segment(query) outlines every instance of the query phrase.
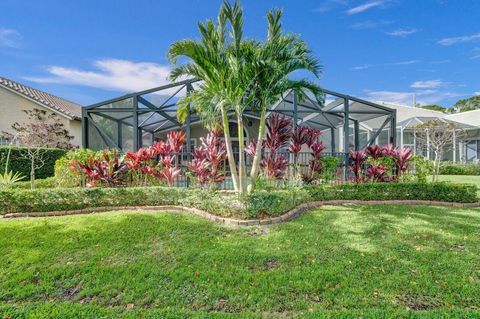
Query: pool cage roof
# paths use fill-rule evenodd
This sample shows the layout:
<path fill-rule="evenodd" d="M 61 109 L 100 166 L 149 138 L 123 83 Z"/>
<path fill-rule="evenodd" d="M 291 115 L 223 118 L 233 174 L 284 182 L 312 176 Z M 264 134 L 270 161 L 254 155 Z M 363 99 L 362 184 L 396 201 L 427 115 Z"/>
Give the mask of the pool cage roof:
<path fill-rule="evenodd" d="M 158 135 L 175 129 L 184 129 L 187 134 L 187 141 L 190 137 L 190 128 L 193 124 L 201 122 L 199 116 L 193 111 L 189 114 L 185 123 L 179 123 L 176 116 L 178 99 L 194 90 L 200 82 L 195 79 L 182 81 L 126 95 L 84 107 L 82 111 L 82 141 L 84 147 L 98 150 L 108 148 L 116 148 L 122 151 L 131 151 L 153 143 Z M 294 125 L 304 125 L 324 131 L 330 129 L 332 151 L 336 150 L 335 141 L 335 130 L 339 130 L 337 134 L 343 138 L 342 149 L 345 153 L 352 148 L 359 149 L 372 144 L 382 131 L 389 130 L 389 142 L 395 145 L 396 110 L 374 103 L 329 90 L 323 89 L 325 102 L 321 103 L 310 96 L 300 102 L 294 92 L 286 92 L 280 100 L 269 108 L 268 113 L 279 113 L 291 117 Z M 361 145 L 359 141 L 360 126 L 372 132 L 368 140 Z M 246 108 L 245 117 L 258 118 L 259 114 L 251 109 Z M 353 146 L 350 138 L 353 134 Z"/>

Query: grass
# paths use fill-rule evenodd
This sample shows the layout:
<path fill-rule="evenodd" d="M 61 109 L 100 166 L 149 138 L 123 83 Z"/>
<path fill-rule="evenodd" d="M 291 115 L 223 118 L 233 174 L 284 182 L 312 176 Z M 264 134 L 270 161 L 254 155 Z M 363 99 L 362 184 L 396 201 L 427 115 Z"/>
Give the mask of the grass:
<path fill-rule="evenodd" d="M 480 176 L 460 175 L 439 175 L 439 181 L 448 181 L 458 183 L 470 183 L 474 184 L 478 187 L 480 188 Z"/>
<path fill-rule="evenodd" d="M 7 318 L 72 318 L 125 317 L 175 318 L 204 317 L 212 318 L 298 317 L 325 318 L 335 316 L 346 318 L 390 318 L 394 316 L 422 318 L 455 317 L 476 317 L 480 304 L 480 209 L 392 206 L 325 206 L 288 223 L 268 228 L 230 229 L 193 216 L 155 212 L 120 212 L 62 217 L 0 221 L 0 314 Z"/>

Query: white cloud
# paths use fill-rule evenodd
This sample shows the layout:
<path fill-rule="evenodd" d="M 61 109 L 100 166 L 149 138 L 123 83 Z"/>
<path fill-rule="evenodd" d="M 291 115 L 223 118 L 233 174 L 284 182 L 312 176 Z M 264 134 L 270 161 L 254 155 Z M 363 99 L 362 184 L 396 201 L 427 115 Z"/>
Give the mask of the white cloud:
<path fill-rule="evenodd" d="M 406 60 L 408 61 L 403 61 L 392 63 L 390 64 L 393 65 L 408 65 L 415 64 L 421 62 L 418 60 Z"/>
<path fill-rule="evenodd" d="M 451 62 L 451 60 L 447 59 L 443 60 L 440 60 L 428 62 L 431 64 L 443 64 Z"/>
<path fill-rule="evenodd" d="M 441 92 L 434 90 L 420 90 L 416 91 L 409 92 L 385 91 L 366 91 L 366 100 L 387 102 L 396 103 L 394 104 L 412 105 L 413 101 L 414 93 L 416 96 L 416 102 L 422 105 L 436 104 L 448 98 L 458 97 L 464 95 L 453 92 Z"/>
<path fill-rule="evenodd" d="M 344 6 L 348 4 L 350 0 L 325 0 L 320 6 L 313 10 L 314 12 L 318 12 L 323 13 L 330 11 L 339 6 Z"/>
<path fill-rule="evenodd" d="M 358 6 L 351 8 L 345 12 L 349 15 L 353 15 L 356 14 L 361 13 L 375 7 L 383 6 L 384 5 L 386 1 L 382 1 L 378 0 L 380 1 L 370 1 Z"/>
<path fill-rule="evenodd" d="M 473 95 L 478 96 L 476 95 L 480 96 L 480 91 L 478 91 L 473 93 L 475 94 Z"/>
<path fill-rule="evenodd" d="M 10 29 L 0 28 L 0 46 L 15 48 L 19 48 L 22 38 L 21 34 L 17 31 L 13 29 Z"/>
<path fill-rule="evenodd" d="M 384 20 L 375 21 L 371 20 L 366 21 L 357 23 L 356 23 L 350 26 L 351 28 L 356 29 L 372 29 L 383 25 L 387 25 L 393 23 L 392 21 Z"/>
<path fill-rule="evenodd" d="M 354 70 L 362 70 L 367 69 L 371 67 L 372 67 L 372 65 L 364 64 L 366 65 L 356 66 L 351 69 Z"/>
<path fill-rule="evenodd" d="M 434 80 L 418 81 L 417 81 L 411 84 L 410 87 L 413 88 L 437 88 L 445 85 L 446 84 L 442 81 L 438 79 Z"/>
<path fill-rule="evenodd" d="M 81 70 L 76 68 L 72 68 L 59 66 L 52 66 L 48 68 L 50 76 L 44 77 L 27 77 L 28 80 L 40 83 L 48 83 L 71 84 L 124 92 L 139 91 L 163 85 L 170 83 L 168 79 L 171 68 L 167 66 L 149 62 L 134 62 L 126 60 L 115 59 L 94 60 L 93 65 L 97 70 Z"/>
<path fill-rule="evenodd" d="M 476 47 L 472 50 L 474 54 L 470 59 L 476 59 L 480 58 L 480 47 Z"/>
<path fill-rule="evenodd" d="M 456 37 L 446 38 L 439 40 L 437 43 L 441 45 L 448 46 L 453 45 L 459 43 L 471 42 L 480 40 L 480 33 L 476 33 L 476 34 L 469 35 Z"/>
<path fill-rule="evenodd" d="M 380 64 L 366 64 L 353 67 L 352 66 L 352 70 L 357 70 L 355 71 L 367 69 L 374 67 L 382 67 L 395 66 L 408 65 L 415 64 L 421 62 L 418 60 L 406 60 L 408 61 L 403 61 L 395 62 Z"/>
<path fill-rule="evenodd" d="M 388 35 L 394 36 L 397 37 L 407 37 L 419 31 L 418 29 L 409 28 L 405 28 L 403 29 L 399 29 L 392 31 L 388 32 L 384 32 Z"/>

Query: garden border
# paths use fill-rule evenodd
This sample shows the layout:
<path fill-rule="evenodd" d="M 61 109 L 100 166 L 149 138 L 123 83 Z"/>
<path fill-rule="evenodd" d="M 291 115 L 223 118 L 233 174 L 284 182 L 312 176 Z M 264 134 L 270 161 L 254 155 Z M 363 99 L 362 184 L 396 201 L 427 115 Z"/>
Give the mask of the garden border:
<path fill-rule="evenodd" d="M 324 201 L 314 201 L 301 204 L 280 216 L 263 219 L 254 219 L 244 220 L 218 216 L 199 209 L 189 207 L 172 205 L 152 206 L 123 206 L 101 207 L 91 207 L 82 209 L 63 211 L 38 212 L 16 213 L 9 213 L 2 216 L 5 219 L 36 217 L 45 217 L 64 216 L 108 212 L 118 210 L 143 211 L 161 211 L 179 213 L 189 213 L 223 225 L 236 227 L 261 226 L 265 226 L 279 224 L 292 220 L 306 212 L 327 205 L 397 205 L 420 206 L 430 206 L 453 207 L 465 208 L 470 207 L 480 207 L 480 202 L 468 203 L 463 203 L 417 200 L 386 200 L 378 201 L 348 200 L 326 200 Z"/>

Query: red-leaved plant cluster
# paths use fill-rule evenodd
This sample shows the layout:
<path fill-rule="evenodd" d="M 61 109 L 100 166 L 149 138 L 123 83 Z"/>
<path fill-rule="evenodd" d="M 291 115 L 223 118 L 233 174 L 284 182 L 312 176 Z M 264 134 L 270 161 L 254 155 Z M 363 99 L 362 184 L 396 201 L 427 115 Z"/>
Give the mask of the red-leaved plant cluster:
<path fill-rule="evenodd" d="M 85 164 L 75 161 L 72 162 L 72 168 L 81 171 L 85 176 L 87 182 L 86 187 L 93 187 L 100 182 L 109 187 L 113 187 L 122 185 L 124 181 L 124 174 L 128 169 L 124 162 L 120 159 L 116 150 L 110 152 L 104 151 L 101 159 L 96 159 L 91 156 Z"/>
<path fill-rule="evenodd" d="M 74 168 L 80 170 L 85 176 L 87 180 L 87 187 L 94 187 L 98 182 L 102 182 L 106 186 L 112 187 L 124 185 L 126 178 L 124 173 L 131 172 L 134 185 L 144 185 L 147 181 L 147 176 L 152 176 L 157 179 L 166 182 L 169 186 L 173 186 L 175 178 L 179 175 L 181 170 L 178 166 L 178 156 L 183 146 L 185 139 L 185 133 L 180 131 L 172 131 L 167 136 L 166 141 L 160 141 L 156 142 L 150 147 L 141 148 L 135 152 L 127 152 L 124 157 L 120 158 L 116 150 L 111 152 L 105 151 L 102 159 L 97 159 L 91 156 L 85 165 L 75 160 L 72 164 Z"/>
<path fill-rule="evenodd" d="M 181 170 L 178 166 L 178 156 L 182 149 L 185 141 L 186 132 L 178 131 L 172 131 L 168 133 L 166 141 L 161 140 L 156 142 L 151 146 L 147 148 L 141 148 L 135 152 L 128 152 L 125 156 L 125 161 L 129 168 L 135 175 L 139 184 L 146 183 L 146 176 L 152 176 L 162 181 L 165 181 L 169 186 L 173 186 L 176 177 L 180 174 Z"/>
<path fill-rule="evenodd" d="M 206 138 L 201 138 L 201 145 L 195 148 L 193 152 L 193 156 L 194 158 L 187 166 L 195 176 L 200 185 L 212 185 L 222 183 L 225 179 L 225 173 L 223 169 L 225 161 L 227 158 L 226 146 L 220 137 L 221 132 L 217 130 L 209 133 Z"/>
<path fill-rule="evenodd" d="M 293 157 L 294 163 L 296 163 L 303 146 L 306 145 L 311 151 L 313 158 L 309 164 L 310 171 L 307 174 L 309 179 L 315 178 L 322 167 L 321 158 L 321 154 L 324 149 L 323 143 L 316 140 L 322 132 L 309 127 L 297 126 L 292 130 L 292 122 L 291 118 L 275 113 L 268 118 L 266 136 L 262 143 L 265 150 L 265 154 L 260 164 L 266 177 L 280 180 L 285 178 L 287 169 L 289 164 L 289 161 L 284 154 L 279 152 L 285 148 Z M 255 141 L 251 141 L 246 147 L 246 154 L 252 157 L 255 153 L 256 147 Z"/>
<path fill-rule="evenodd" d="M 369 146 L 362 150 L 354 151 L 350 151 L 350 161 L 351 165 L 348 167 L 353 174 L 353 181 L 356 183 L 369 182 L 387 182 L 398 181 L 403 174 L 408 171 L 409 163 L 413 155 L 411 148 L 406 148 L 398 149 L 389 144 L 383 147 L 378 145 Z"/>

